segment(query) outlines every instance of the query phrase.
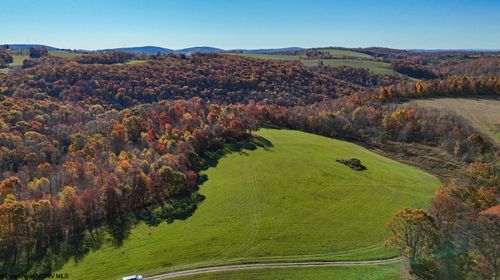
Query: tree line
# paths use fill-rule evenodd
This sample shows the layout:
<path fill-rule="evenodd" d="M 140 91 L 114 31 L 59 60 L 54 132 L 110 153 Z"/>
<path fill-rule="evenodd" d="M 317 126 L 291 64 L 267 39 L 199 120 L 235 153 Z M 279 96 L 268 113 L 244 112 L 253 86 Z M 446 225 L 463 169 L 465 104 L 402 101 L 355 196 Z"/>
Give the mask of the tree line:
<path fill-rule="evenodd" d="M 171 223 L 174 219 L 185 218 L 194 211 L 201 198 L 196 192 L 198 181 L 198 172 L 202 167 L 201 155 L 208 149 L 219 147 L 226 142 L 240 139 L 256 125 L 248 115 L 247 107 L 237 105 L 223 106 L 204 103 L 199 99 L 140 105 L 131 109 L 105 111 L 100 105 L 87 106 L 83 103 L 61 103 L 57 101 L 3 97 L 0 107 L 0 166 L 3 178 L 0 182 L 0 263 L 3 271 L 14 273 L 24 272 L 38 262 L 43 262 L 38 269 L 51 269 L 49 256 L 63 254 L 69 248 L 81 248 L 83 241 L 99 243 L 102 228 L 118 243 L 125 238 L 134 221 L 143 220 L 153 225 L 165 220 Z"/>
<path fill-rule="evenodd" d="M 8 64 L 12 63 L 13 62 L 13 58 L 10 53 L 8 47 L 9 46 L 0 46 L 0 68 L 4 68 L 8 66 Z"/>

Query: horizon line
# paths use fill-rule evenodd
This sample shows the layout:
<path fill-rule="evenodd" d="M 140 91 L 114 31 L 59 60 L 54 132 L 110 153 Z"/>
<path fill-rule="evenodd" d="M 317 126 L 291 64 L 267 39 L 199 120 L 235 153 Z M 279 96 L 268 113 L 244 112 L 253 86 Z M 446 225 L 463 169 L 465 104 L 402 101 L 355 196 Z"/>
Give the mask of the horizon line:
<path fill-rule="evenodd" d="M 223 48 L 207 45 L 196 45 L 187 47 L 179 48 L 171 48 L 158 45 L 149 44 L 129 46 L 117 47 L 111 47 L 92 49 L 73 48 L 57 47 L 51 44 L 33 43 L 1 43 L 0 45 L 35 45 L 48 47 L 60 50 L 89 51 L 113 50 L 116 49 L 137 48 L 146 47 L 154 47 L 166 49 L 176 51 L 193 48 L 212 48 L 219 49 L 223 51 L 246 50 L 256 50 L 297 48 L 306 49 L 335 48 L 355 49 L 378 48 L 384 48 L 401 50 L 412 51 L 418 51 L 422 50 L 427 51 L 500 51 L 500 48 L 495 49 L 489 48 L 479 48 L 481 47 L 473 48 L 421 48 L 417 47 L 411 48 L 399 48 L 384 46 L 360 46 L 356 47 L 338 46 L 316 46 L 312 47 L 296 46 L 272 47 L 248 48 Z"/>

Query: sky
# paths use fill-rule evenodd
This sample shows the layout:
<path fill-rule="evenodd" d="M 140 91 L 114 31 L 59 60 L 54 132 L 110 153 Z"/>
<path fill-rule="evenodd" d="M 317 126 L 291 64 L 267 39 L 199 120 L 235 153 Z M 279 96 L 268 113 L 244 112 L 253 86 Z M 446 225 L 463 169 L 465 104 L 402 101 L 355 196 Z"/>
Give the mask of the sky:
<path fill-rule="evenodd" d="M 196 46 L 211 46 L 225 49 L 293 47 L 324 47 L 328 46 L 361 47 L 377 46 L 406 49 L 500 49 L 500 0 L 354 0 L 348 1 L 320 0 L 136 0 L 0 0 L 0 43 L 39 43 L 61 48 L 82 49 L 95 49 L 152 45 L 175 49 Z"/>

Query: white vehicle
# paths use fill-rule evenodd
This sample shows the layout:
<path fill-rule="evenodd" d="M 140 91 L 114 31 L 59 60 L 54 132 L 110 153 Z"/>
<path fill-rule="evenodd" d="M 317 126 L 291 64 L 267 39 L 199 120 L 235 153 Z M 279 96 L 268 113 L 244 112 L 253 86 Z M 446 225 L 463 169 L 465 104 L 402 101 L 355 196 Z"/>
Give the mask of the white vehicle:
<path fill-rule="evenodd" d="M 143 276 L 141 275 L 130 275 L 132 276 L 127 276 L 122 278 L 122 280 L 142 280 L 143 278 Z"/>

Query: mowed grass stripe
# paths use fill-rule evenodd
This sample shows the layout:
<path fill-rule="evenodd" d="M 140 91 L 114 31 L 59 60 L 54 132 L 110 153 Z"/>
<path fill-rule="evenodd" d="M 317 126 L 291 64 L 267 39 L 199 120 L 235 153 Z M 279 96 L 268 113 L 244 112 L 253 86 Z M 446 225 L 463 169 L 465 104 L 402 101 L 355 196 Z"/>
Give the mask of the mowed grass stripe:
<path fill-rule="evenodd" d="M 151 228 L 144 225 L 137 226 L 121 247 L 116 248 L 108 243 L 79 262 L 71 261 L 60 270 L 77 279 L 112 279 L 125 274 L 140 273 L 146 275 L 197 267 L 248 262 L 325 260 L 367 260 L 393 257 L 394 253 L 383 248 L 382 243 L 386 234 L 383 228 L 385 222 L 398 208 L 426 206 L 439 182 L 436 178 L 420 170 L 383 157 L 354 144 L 297 131 L 262 129 L 256 133 L 273 143 L 272 148 L 228 154 L 220 160 L 217 166 L 206 171 L 209 180 L 201 186 L 200 192 L 207 197 L 194 215 L 186 220 Z M 352 170 L 335 159 L 357 157 L 368 169 L 362 172 Z"/>

